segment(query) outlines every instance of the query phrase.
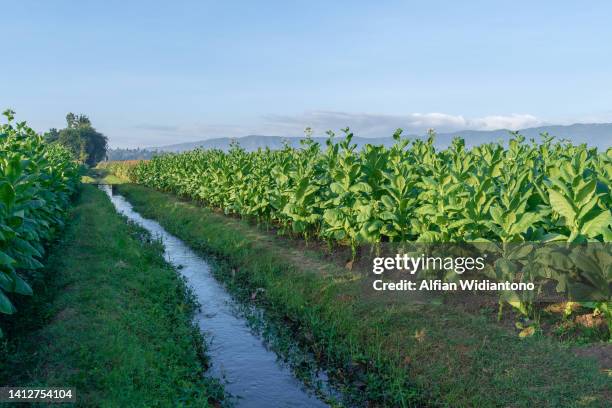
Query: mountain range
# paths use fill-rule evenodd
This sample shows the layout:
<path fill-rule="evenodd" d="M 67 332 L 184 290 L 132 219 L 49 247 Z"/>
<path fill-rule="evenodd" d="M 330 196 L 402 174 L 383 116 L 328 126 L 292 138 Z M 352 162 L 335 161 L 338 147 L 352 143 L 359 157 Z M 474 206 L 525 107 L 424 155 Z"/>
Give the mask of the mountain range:
<path fill-rule="evenodd" d="M 247 151 L 253 151 L 259 148 L 282 149 L 285 143 L 298 148 L 303 137 L 266 136 L 264 135 L 250 135 L 236 138 L 223 137 L 156 147 L 149 147 L 141 149 L 110 149 L 108 155 L 109 160 L 147 159 L 155 153 L 166 152 L 181 152 L 195 149 L 195 148 L 228 150 L 232 142 L 236 142 Z M 612 147 L 612 123 L 593 123 L 589 124 L 553 125 L 521 129 L 517 131 L 528 139 L 534 138 L 539 139 L 541 134 L 546 133 L 559 139 L 567 139 L 576 144 L 584 143 L 602 150 Z M 456 136 L 464 138 L 468 147 L 491 142 L 507 142 L 511 136 L 510 130 L 503 129 L 489 131 L 475 130 L 466 130 L 447 133 L 440 133 L 436 135 L 435 143 L 438 148 L 446 148 Z M 394 142 L 391 136 L 375 138 L 356 137 L 352 140 L 359 147 L 369 144 L 373 144 L 389 146 Z M 323 146 L 328 137 L 319 137 L 312 138 Z M 405 135 L 411 138 L 427 138 L 423 135 Z"/>
<path fill-rule="evenodd" d="M 586 143 L 591 146 L 595 146 L 601 149 L 605 149 L 612 146 L 612 123 L 598 123 L 590 124 L 554 125 L 522 129 L 518 132 L 528 138 L 539 138 L 542 133 L 546 133 L 557 138 L 570 140 L 576 144 Z M 145 149 L 163 152 L 180 152 L 197 148 L 211 149 L 213 148 L 227 150 L 233 141 L 239 142 L 240 146 L 249 151 L 267 147 L 274 149 L 281 149 L 285 143 L 298 148 L 303 137 L 291 137 L 256 135 L 243 136 L 245 137 L 233 138 L 224 137 L 149 148 Z M 510 131 L 506 129 L 501 129 L 489 131 L 468 130 L 446 133 L 440 133 L 436 135 L 436 145 L 442 148 L 448 146 L 454 137 L 461 137 L 465 139 L 466 145 L 471 146 L 498 141 L 506 142 L 511 136 Z M 354 137 L 352 141 L 360 147 L 366 144 L 380 144 L 388 146 L 393 144 L 392 136 L 373 138 Z M 315 141 L 324 144 L 328 137 L 312 137 Z M 417 138 L 425 138 L 425 135 L 409 135 L 406 137 Z"/>

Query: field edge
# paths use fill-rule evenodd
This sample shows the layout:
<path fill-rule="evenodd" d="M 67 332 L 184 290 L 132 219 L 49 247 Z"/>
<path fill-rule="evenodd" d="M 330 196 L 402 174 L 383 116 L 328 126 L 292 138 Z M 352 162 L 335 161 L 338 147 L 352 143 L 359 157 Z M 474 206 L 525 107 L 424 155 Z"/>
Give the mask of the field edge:
<path fill-rule="evenodd" d="M 297 324 L 301 333 L 314 348 L 325 348 L 325 358 L 351 365 L 360 372 L 362 392 L 373 400 L 383 401 L 387 404 L 407 406 L 425 404 L 449 406 L 533 406 L 606 406 L 610 401 L 610 378 L 600 373 L 594 360 L 578 358 L 561 345 L 544 337 L 521 340 L 477 316 L 467 316 L 445 311 L 444 319 L 422 317 L 424 310 L 386 310 L 380 305 L 355 302 L 349 285 L 334 282 L 344 280 L 347 271 L 321 264 L 315 257 L 308 258 L 308 265 L 295 265 L 282 252 L 292 249 L 276 243 L 274 237 L 242 220 L 217 214 L 192 202 L 142 186 L 124 184 L 116 187 L 144 217 L 153 218 L 196 250 L 224 258 L 233 266 L 225 280 L 234 286 L 238 283 L 249 290 L 263 289 L 264 296 L 257 296 L 261 305 L 282 315 L 288 322 Z M 422 343 L 415 334 L 422 327 L 430 338 Z M 456 374 L 458 378 L 448 378 L 450 373 Z"/>
<path fill-rule="evenodd" d="M 217 406 L 226 403 L 222 385 L 216 380 L 206 377 L 206 343 L 191 319 L 198 305 L 179 274 L 162 257 L 162 244 L 151 238 L 146 231 L 118 214 L 105 193 L 90 185 L 83 185 L 62 237 L 50 250 L 43 273 L 34 282 L 35 298 L 23 298 L 19 305 L 30 313 L 11 316 L 8 322 L 11 329 L 5 343 L 0 373 L 0 383 L 24 386 L 77 387 L 78 406 Z"/>

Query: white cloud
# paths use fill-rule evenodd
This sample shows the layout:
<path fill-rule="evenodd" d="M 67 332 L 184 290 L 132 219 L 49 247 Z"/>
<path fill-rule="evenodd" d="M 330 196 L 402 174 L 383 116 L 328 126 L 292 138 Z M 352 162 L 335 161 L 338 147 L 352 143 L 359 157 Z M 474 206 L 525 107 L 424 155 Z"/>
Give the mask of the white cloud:
<path fill-rule="evenodd" d="M 302 136 L 306 127 L 311 127 L 317 135 L 322 135 L 328 130 L 337 131 L 348 126 L 356 135 L 364 137 L 374 137 L 389 136 L 398 128 L 402 128 L 406 134 L 423 134 L 431 127 L 440 133 L 464 130 L 485 130 L 506 129 L 515 130 L 545 124 L 542 120 L 532 115 L 525 114 L 496 115 L 471 118 L 443 113 L 411 113 L 403 115 L 394 115 L 370 113 L 355 113 L 335 111 L 314 110 L 294 115 L 264 115 L 259 122 L 239 125 L 200 123 L 165 124 L 155 123 L 140 123 L 130 127 L 101 129 L 111 137 L 110 144 L 114 147 L 137 146 L 157 146 L 222 137 L 239 137 L 253 134 L 262 135 L 293 136 Z"/>
<path fill-rule="evenodd" d="M 388 136 L 397 128 L 402 128 L 405 132 L 421 134 L 432 128 L 439 132 L 448 132 L 462 130 L 487 130 L 504 129 L 517 130 L 523 128 L 542 125 L 543 121 L 532 115 L 526 114 L 519 114 L 486 116 L 474 118 L 467 118 L 461 115 L 454 115 L 442 113 L 411 113 L 404 115 L 393 115 L 366 113 L 352 113 L 332 111 L 311 111 L 298 115 L 269 115 L 265 117 L 264 129 L 275 134 L 283 134 L 290 135 L 301 134 L 305 127 L 312 127 L 318 135 L 329 129 L 336 130 L 347 126 L 361 136 L 367 137 Z"/>
<path fill-rule="evenodd" d="M 532 115 L 526 114 L 513 114 L 511 115 L 505 115 L 487 116 L 480 118 L 473 119 L 468 122 L 468 126 L 475 130 L 487 130 L 506 129 L 515 130 L 544 125 L 543 121 Z"/>

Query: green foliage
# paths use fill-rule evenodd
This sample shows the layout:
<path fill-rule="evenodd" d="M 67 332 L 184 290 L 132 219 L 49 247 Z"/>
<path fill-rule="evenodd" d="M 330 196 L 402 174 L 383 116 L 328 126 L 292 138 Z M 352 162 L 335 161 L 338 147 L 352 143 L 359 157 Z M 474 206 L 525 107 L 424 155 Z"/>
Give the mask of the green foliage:
<path fill-rule="evenodd" d="M 221 208 L 225 213 L 257 218 L 309 239 L 315 238 L 350 246 L 355 258 L 359 245 L 390 241 L 403 242 L 489 242 L 501 258 L 496 264 L 495 274 L 500 278 L 516 277 L 524 266 L 516 263 L 517 255 L 505 245 L 510 243 L 563 241 L 578 244 L 589 242 L 612 242 L 611 190 L 612 168 L 612 148 L 603 153 L 584 145 L 557 142 L 545 134 L 542 143 L 528 142 L 520 135 L 514 134 L 507 146 L 492 143 L 466 149 L 464 140 L 457 138 L 448 149 L 436 151 L 433 134 L 425 141 L 403 139 L 399 130 L 394 134 L 395 144 L 390 148 L 368 145 L 358 151 L 352 141 L 353 134 L 345 128 L 343 140 L 336 143 L 332 132 L 324 149 L 308 137 L 301 149 L 264 150 L 248 153 L 235 144 L 227 153 L 220 150 L 196 150 L 180 154 L 167 154 L 131 166 L 115 164 L 135 182 L 199 200 L 208 206 Z M 612 275 L 603 270 L 597 284 L 605 286 L 604 297 L 607 306 L 598 310 L 609 310 Z M 502 299 L 524 313 L 529 313 L 528 300 L 518 300 L 507 294 Z M 565 288 L 583 284 L 579 278 L 553 277 Z M 531 277 L 552 278 L 533 271 Z"/>
<path fill-rule="evenodd" d="M 95 169 L 100 169 L 109 172 L 122 179 L 129 179 L 132 169 L 140 162 L 137 160 L 127 160 L 125 161 L 106 161 L 98 163 Z"/>
<path fill-rule="evenodd" d="M 248 300 L 257 287 L 266 289 L 257 296 L 258 305 L 265 308 L 267 317 L 273 316 L 296 330 L 294 336 L 323 360 L 333 380 L 350 381 L 359 388 L 357 396 L 370 401 L 353 406 L 400 407 L 430 406 L 453 407 L 608 407 L 610 380 L 593 359 L 578 358 L 567 346 L 537 332 L 533 336 L 520 339 L 492 322 L 487 316 L 491 309 L 486 306 L 474 315 L 453 304 L 417 303 L 395 300 L 387 296 L 366 296 L 362 282 L 356 274 L 322 256 L 316 246 L 305 248 L 291 240 L 275 239 L 264 231 L 234 217 L 227 217 L 181 198 L 138 185 L 122 184 L 115 188 L 145 217 L 155 220 L 194 249 L 213 255 L 228 264 L 216 273 L 238 297 L 244 289 Z"/>
<path fill-rule="evenodd" d="M 0 125 L 0 313 L 10 314 L 16 311 L 9 298 L 10 294 L 31 295 L 32 291 L 21 272 L 37 269 L 42 266 L 40 260 L 44 251 L 43 244 L 49 240 L 62 225 L 70 197 L 78 184 L 78 167 L 68 150 L 58 145 L 49 145 L 24 122 L 13 124 L 14 112 L 7 109 L 4 113 L 8 120 L 7 124 Z"/>
<path fill-rule="evenodd" d="M 88 165 L 93 166 L 105 158 L 107 150 L 107 137 L 96 131 L 93 127 L 88 117 L 84 115 L 76 115 L 69 113 L 66 117 L 67 123 L 67 127 L 59 131 L 52 129 L 45 135 L 48 142 L 60 144 L 70 150 L 79 161 Z"/>
<path fill-rule="evenodd" d="M 261 150 L 250 153 L 235 145 L 228 153 L 218 150 L 196 150 L 180 154 L 168 154 L 135 164 L 112 163 L 113 171 L 126 174 L 135 182 L 194 198 L 230 213 L 258 217 L 291 229 L 301 235 L 329 239 L 352 245 L 385 241 L 463 242 L 482 240 L 497 242 L 515 242 L 556 240 L 609 242 L 612 235 L 611 192 L 609 187 L 612 173 L 612 148 L 603 154 L 584 145 L 576 146 L 547 139 L 541 144 L 527 143 L 521 135 L 515 135 L 507 149 L 497 144 L 485 144 L 467 151 L 463 140 L 457 138 L 447 150 L 435 151 L 433 139 L 409 141 L 396 134 L 396 144 L 390 148 L 368 145 L 359 152 L 351 142 L 352 134 L 345 128 L 345 138 L 336 144 L 331 134 L 325 149 L 308 139 L 301 149 Z"/>
<path fill-rule="evenodd" d="M 175 270 L 163 260 L 163 245 L 139 226 L 127 222 L 117 212 L 105 193 L 92 186 L 84 186 L 74 208 L 72 220 L 63 233 L 63 239 L 51 248 L 45 263 L 46 275 L 35 281 L 36 301 L 27 302 L 20 311 L 28 309 L 27 317 L 4 316 L 9 337 L 8 347 L 0 353 L 0 383 L 42 387 L 59 387 L 69 385 L 77 389 L 77 407 L 223 407 L 224 390 L 217 380 L 206 375 L 206 341 L 192 320 L 198 306 L 194 297 Z"/>

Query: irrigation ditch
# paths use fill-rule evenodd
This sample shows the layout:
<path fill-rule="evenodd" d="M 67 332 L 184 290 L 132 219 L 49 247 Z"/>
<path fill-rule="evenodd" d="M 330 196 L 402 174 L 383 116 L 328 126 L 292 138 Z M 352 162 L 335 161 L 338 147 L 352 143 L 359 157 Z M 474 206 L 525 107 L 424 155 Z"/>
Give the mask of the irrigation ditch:
<path fill-rule="evenodd" d="M 541 335 L 522 340 L 508 330 L 492 322 L 483 314 L 475 315 L 441 305 L 390 304 L 384 297 L 371 298 L 358 295 L 360 286 L 353 273 L 322 258 L 318 251 L 294 245 L 244 221 L 225 216 L 184 198 L 129 183 L 112 186 L 141 214 L 157 222 L 208 261 L 212 273 L 237 302 L 237 311 L 248 323 L 251 330 L 263 338 L 266 346 L 275 351 L 307 388 L 332 405 L 349 406 L 528 406 L 537 401 L 539 406 L 606 406 L 608 382 L 592 361 L 573 356 L 567 346 Z M 544 392 L 536 394 L 529 391 L 536 388 Z M 318 377 L 312 373 L 317 371 L 326 373 Z M 332 397 L 324 394 L 331 389 Z"/>
<path fill-rule="evenodd" d="M 264 310 L 248 302 L 240 301 L 239 296 L 233 296 L 215 276 L 214 271 L 224 267 L 220 259 L 205 259 L 190 248 L 181 240 L 168 232 L 156 221 L 142 217 L 123 196 L 113 191 L 113 186 L 100 184 L 99 188 L 105 191 L 118 212 L 148 231 L 163 242 L 165 259 L 176 268 L 185 279 L 200 305 L 195 321 L 210 342 L 208 349 L 211 366 L 207 374 L 222 381 L 234 406 L 255 407 L 316 407 L 352 405 L 356 401 L 346 393 L 340 391 L 340 384 L 331 380 L 312 353 L 305 349 L 293 338 L 291 329 L 274 320 L 267 317 Z M 259 292 L 255 291 L 251 296 L 253 301 Z"/>

